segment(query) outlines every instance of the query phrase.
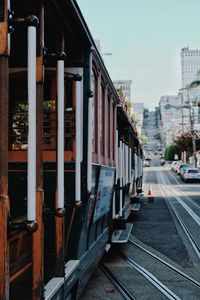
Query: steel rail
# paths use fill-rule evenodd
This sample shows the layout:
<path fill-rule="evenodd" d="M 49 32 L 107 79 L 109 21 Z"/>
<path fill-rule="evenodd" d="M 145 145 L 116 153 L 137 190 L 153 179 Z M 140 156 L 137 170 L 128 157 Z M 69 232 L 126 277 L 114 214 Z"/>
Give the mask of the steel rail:
<path fill-rule="evenodd" d="M 179 222 L 179 223 L 184 231 L 188 239 L 192 246 L 198 257 L 200 260 L 200 248 L 195 240 L 195 239 L 185 223 L 181 217 L 177 210 L 174 206 L 169 200 L 168 202 L 167 202 L 169 206 L 170 206 L 176 217 Z M 161 191 L 164 196 L 166 196 L 166 198 L 170 198 L 169 197 L 166 192 L 161 186 L 159 183 L 160 189 Z M 163 179 L 162 174 L 160 174 L 160 176 L 164 184 L 164 177 Z M 177 201 L 177 196 L 175 195 L 173 195 L 173 199 L 174 197 Z"/>
<path fill-rule="evenodd" d="M 129 291 L 115 276 L 103 263 L 100 263 L 99 266 L 100 269 L 113 284 L 123 297 L 124 299 L 129 300 L 136 300 L 136 299 Z"/>
<path fill-rule="evenodd" d="M 175 205 L 170 204 L 170 206 L 172 209 L 176 217 L 184 231 L 197 255 L 200 260 L 200 248 L 194 238 L 187 226 L 184 222 L 177 210 L 174 206 Z"/>
<path fill-rule="evenodd" d="M 144 247 L 133 241 L 129 239 L 129 241 L 128 242 L 141 250 L 158 261 L 162 263 L 162 264 L 166 266 L 170 269 L 177 273 L 183 277 L 191 283 L 195 285 L 200 288 L 200 282 L 199 282 L 188 275 L 175 267 L 171 264 L 167 262 L 161 258 L 156 255 L 152 253 L 148 250 L 144 248 Z"/>
<path fill-rule="evenodd" d="M 142 275 L 156 288 L 164 295 L 169 299 L 172 300 L 180 300 L 182 299 L 178 296 L 166 286 L 156 277 L 155 276 L 140 265 L 120 252 L 119 253 L 120 257 L 123 259 L 137 271 Z"/>
<path fill-rule="evenodd" d="M 180 190 L 179 191 L 176 187 L 177 191 L 178 192 L 185 197 L 185 199 L 189 200 L 191 203 L 199 209 L 200 209 L 200 204 L 198 203 L 189 196 L 185 196 L 183 192 Z M 186 186 L 183 184 L 179 183 L 179 182 L 175 176 L 171 173 L 168 171 L 167 173 L 172 179 L 176 181 L 178 186 L 181 187 L 181 185 Z"/>

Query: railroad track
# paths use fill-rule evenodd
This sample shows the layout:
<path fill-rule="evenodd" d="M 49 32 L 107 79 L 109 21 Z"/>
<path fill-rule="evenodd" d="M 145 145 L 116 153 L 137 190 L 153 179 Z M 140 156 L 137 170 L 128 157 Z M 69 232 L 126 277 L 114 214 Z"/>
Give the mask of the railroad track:
<path fill-rule="evenodd" d="M 176 217 L 179 222 L 179 223 L 184 231 L 194 250 L 200 260 L 200 248 L 199 244 L 194 237 L 192 233 L 189 229 L 188 227 L 181 216 L 180 215 L 178 211 L 172 203 L 170 203 L 170 205 Z"/>
<path fill-rule="evenodd" d="M 139 264 L 138 262 L 138 258 L 134 259 L 134 260 L 128 257 L 123 253 L 119 252 L 119 256 L 144 277 L 163 295 L 168 299 L 174 299 L 179 300 L 188 299 L 187 295 L 191 293 L 191 299 L 199 299 L 200 287 L 200 282 L 190 276 L 184 272 L 176 268 L 176 267 L 157 256 L 135 242 L 129 239 L 129 243 L 140 250 L 139 255 L 136 256 L 139 257 Z M 147 263 L 148 267 L 144 267 L 144 262 L 148 261 L 149 255 L 153 261 L 152 262 L 152 270 Z M 169 278 L 175 278 L 170 283 L 168 280 Z M 163 283 L 163 280 L 168 282 L 167 285 Z M 163 265 L 163 268 L 160 267 L 159 263 Z M 141 255 L 142 251 L 145 256 Z"/>
<path fill-rule="evenodd" d="M 120 252 L 119 254 L 121 258 L 127 262 L 127 263 L 144 277 L 160 292 L 168 299 L 173 300 L 181 300 L 181 298 L 177 295 L 165 285 L 155 276 L 150 272 L 135 261 Z"/>
<path fill-rule="evenodd" d="M 105 275 L 112 283 L 118 291 L 123 297 L 124 299 L 129 300 L 136 300 L 136 299 L 130 292 L 122 283 L 122 282 L 118 280 L 112 272 L 102 263 L 100 263 L 99 266 L 100 269 Z"/>
<path fill-rule="evenodd" d="M 128 257 L 123 253 L 121 252 L 117 252 L 120 258 L 124 260 L 128 265 L 143 276 L 150 284 L 152 286 L 158 290 L 166 299 L 175 300 L 182 300 L 182 299 L 165 285 L 155 276 L 135 261 L 132 259 Z M 99 267 L 103 272 L 106 276 L 113 284 L 123 297 L 125 299 L 136 299 L 124 285 L 121 281 L 119 281 L 116 277 L 105 265 L 101 263 Z"/>
<path fill-rule="evenodd" d="M 182 190 L 180 189 L 178 191 L 185 199 L 186 199 L 198 209 L 200 209 L 200 203 L 199 203 L 195 200 L 189 196 L 186 196 Z M 175 175 L 170 172 L 166 173 L 169 175 L 167 176 L 173 179 L 171 180 L 174 180 L 177 184 L 179 188 L 181 188 L 183 186 L 189 186 L 187 185 L 186 184 L 181 182 L 181 184 L 178 180 L 175 176 Z M 198 184 L 194 185 L 192 186 L 198 186 L 196 185 Z"/>
<path fill-rule="evenodd" d="M 167 203 L 171 208 L 177 219 L 179 223 L 186 235 L 195 252 L 199 259 L 200 259 L 200 241 L 196 241 L 198 240 L 194 237 L 194 235 L 189 228 L 184 220 L 181 216 L 180 212 L 177 209 L 174 201 L 167 201 Z M 177 203 L 181 204 L 181 205 L 190 216 L 196 224 L 196 227 L 197 225 L 199 230 L 200 222 L 200 217 L 186 204 L 185 204 L 180 195 L 177 195 L 177 193 L 175 190 L 168 186 L 168 192 L 171 191 L 172 195 L 169 196 L 165 189 L 163 189 L 160 185 L 160 189 L 165 199 L 166 197 L 167 199 L 173 197 L 175 200 L 176 198 Z M 163 176 L 160 172 L 160 177 L 163 183 L 165 183 L 164 180 Z"/>
<path fill-rule="evenodd" d="M 154 259 L 158 262 L 162 263 L 163 265 L 168 267 L 171 270 L 180 275 L 185 279 L 191 283 L 199 288 L 200 288 L 200 282 L 189 276 L 189 275 L 178 269 L 176 267 L 169 263 L 164 260 L 156 255 L 152 253 L 148 250 L 142 246 L 135 242 L 129 239 L 128 243 L 136 247 L 142 251 L 146 254 Z"/>

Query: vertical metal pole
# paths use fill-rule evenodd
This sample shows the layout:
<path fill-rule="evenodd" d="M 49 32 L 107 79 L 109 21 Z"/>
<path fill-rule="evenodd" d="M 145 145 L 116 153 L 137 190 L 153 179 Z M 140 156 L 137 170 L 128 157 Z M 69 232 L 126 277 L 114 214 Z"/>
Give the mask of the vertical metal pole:
<path fill-rule="evenodd" d="M 108 154 L 108 127 L 109 129 L 108 120 L 108 89 L 107 84 L 105 88 L 104 99 L 104 142 L 103 140 L 104 148 L 104 152 L 105 164 L 107 164 Z"/>
<path fill-rule="evenodd" d="M 98 133 L 97 148 L 98 164 L 101 164 L 101 147 L 100 143 L 101 135 L 101 121 L 102 123 L 101 118 L 102 118 L 101 107 L 101 100 L 102 102 L 101 95 L 101 71 L 98 76 L 98 100 L 97 98 L 98 104 L 98 122 L 97 127 L 98 127 L 97 131 Z"/>
<path fill-rule="evenodd" d="M 44 196 L 43 185 L 43 99 L 44 91 L 43 93 L 44 73 L 43 58 L 44 36 L 44 11 L 43 0 L 41 0 L 39 4 L 39 10 L 38 12 L 40 24 L 39 29 L 39 41 L 37 58 L 36 73 L 36 218 L 38 226 L 37 231 L 33 233 L 32 262 L 33 260 L 32 273 L 32 300 L 40 300 L 43 296 L 44 265 L 44 236 L 43 213 Z"/>
<path fill-rule="evenodd" d="M 93 109 L 93 104 L 92 102 L 94 101 L 93 97 L 91 98 L 89 98 L 88 103 L 88 155 L 87 160 L 88 158 L 87 167 L 87 188 L 89 193 L 91 191 L 92 181 L 92 147 L 93 131 L 92 124 L 95 117 L 94 115 L 95 113 Z M 89 62 L 90 73 L 90 86 L 92 86 L 92 53 L 90 53 L 90 59 L 89 57 L 90 63 Z"/>
<path fill-rule="evenodd" d="M 125 184 L 125 168 L 124 153 L 124 144 L 122 140 L 122 155 L 121 160 L 122 172 L 121 176 L 122 182 L 122 188 Z"/>
<path fill-rule="evenodd" d="M 119 150 L 118 143 L 118 131 L 116 128 L 115 133 L 115 145 L 114 149 L 115 153 L 115 162 L 116 174 L 115 183 L 117 187 L 117 185 L 119 174 L 119 165 L 118 154 Z M 116 214 L 116 190 L 115 193 L 113 197 L 113 219 L 115 218 Z"/>
<path fill-rule="evenodd" d="M 128 145 L 126 145 L 126 183 L 129 183 L 129 171 L 128 166 L 129 168 L 129 162 L 128 164 L 129 160 L 129 156 Z"/>
<path fill-rule="evenodd" d="M 118 131 L 116 128 L 115 135 L 115 157 L 116 173 L 116 181 L 115 181 L 117 185 L 117 181 L 119 176 L 119 163 L 118 148 L 119 150 L 118 143 Z"/>
<path fill-rule="evenodd" d="M 120 174 L 119 179 L 120 177 L 120 208 L 119 212 L 121 218 L 122 216 L 122 204 L 123 200 L 122 202 L 123 194 L 122 188 L 123 186 L 123 143 L 124 142 L 120 141 L 120 153 L 119 157 L 120 163 L 120 168 L 119 170 Z"/>
<path fill-rule="evenodd" d="M 114 159 L 113 158 L 113 148 L 115 148 L 115 146 L 113 144 L 113 135 L 115 135 L 115 130 L 113 130 L 114 123 L 113 122 L 114 118 L 113 117 L 113 113 L 112 98 L 110 100 L 110 151 L 109 155 L 111 163 L 112 163 Z"/>
<path fill-rule="evenodd" d="M 197 166 L 196 151 L 196 140 L 194 134 L 194 122 L 192 114 L 192 105 L 190 96 L 190 92 L 188 88 L 188 93 L 189 105 L 189 109 L 190 121 L 191 129 L 192 143 L 193 159 L 195 167 Z"/>
<path fill-rule="evenodd" d="M 66 56 L 64 52 L 59 52 L 57 59 L 57 183 L 56 204 L 56 208 L 55 231 L 55 250 L 56 254 L 55 263 L 55 276 L 64 276 L 64 217 L 65 213 L 64 202 L 64 63 Z M 62 38 L 60 42 L 61 43 L 60 47 L 63 51 L 64 47 L 64 38 Z"/>
<path fill-rule="evenodd" d="M 181 122 L 182 128 L 182 136 L 184 133 L 184 122 L 183 109 L 183 95 L 181 92 L 181 116 L 182 124 Z"/>
<path fill-rule="evenodd" d="M 181 94 L 181 124 L 182 128 L 181 126 L 181 133 L 183 137 L 184 134 L 184 123 L 183 108 L 183 95 L 181 92 L 180 96 Z M 184 151 L 182 151 L 181 154 L 181 158 L 183 162 L 187 162 L 185 160 L 184 154 Z"/>
<path fill-rule="evenodd" d="M 124 185 L 128 184 L 127 183 L 126 170 L 126 145 L 124 142 L 124 159 L 123 157 L 124 161 L 124 180 L 125 184 Z"/>
<path fill-rule="evenodd" d="M 76 84 L 76 178 L 75 199 L 77 202 L 81 201 L 81 85 L 80 81 L 77 81 Z"/>
<path fill-rule="evenodd" d="M 57 209 L 63 209 L 64 207 L 64 64 L 65 56 L 63 53 L 58 57 L 57 66 L 57 87 L 58 103 L 57 107 L 58 111 L 57 116 L 58 114 L 57 121 L 58 122 L 57 129 L 57 184 L 58 198 Z"/>
<path fill-rule="evenodd" d="M 36 219 L 36 26 L 28 26 L 28 121 L 28 126 L 29 130 L 28 133 L 28 195 L 27 216 L 27 220 L 33 223 Z"/>
<path fill-rule="evenodd" d="M 131 181 L 132 166 L 132 150 L 133 149 L 129 148 L 129 181 L 131 184 L 132 179 Z"/>

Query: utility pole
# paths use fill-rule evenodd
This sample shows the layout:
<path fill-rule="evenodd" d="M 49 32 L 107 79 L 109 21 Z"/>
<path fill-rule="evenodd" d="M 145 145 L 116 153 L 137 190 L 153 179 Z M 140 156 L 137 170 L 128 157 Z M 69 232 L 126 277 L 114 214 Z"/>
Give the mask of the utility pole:
<path fill-rule="evenodd" d="M 184 122 L 183 107 L 183 94 L 182 92 L 180 93 L 181 99 L 181 107 L 180 105 L 181 109 L 181 133 L 183 137 L 184 134 Z M 186 162 L 185 151 L 181 151 L 181 158 L 183 162 Z"/>
<path fill-rule="evenodd" d="M 195 167 L 197 166 L 196 151 L 196 140 L 194 134 L 194 120 L 192 111 L 192 107 L 190 95 L 190 91 L 188 87 L 188 94 L 189 106 L 189 110 L 190 124 L 191 128 L 192 144 L 193 158 Z"/>

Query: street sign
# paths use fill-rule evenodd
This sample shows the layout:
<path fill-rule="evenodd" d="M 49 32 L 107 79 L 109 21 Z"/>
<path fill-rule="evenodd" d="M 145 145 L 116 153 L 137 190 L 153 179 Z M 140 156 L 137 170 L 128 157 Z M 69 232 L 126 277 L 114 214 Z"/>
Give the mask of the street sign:
<path fill-rule="evenodd" d="M 178 154 L 175 154 L 174 156 L 174 160 L 178 160 Z"/>

